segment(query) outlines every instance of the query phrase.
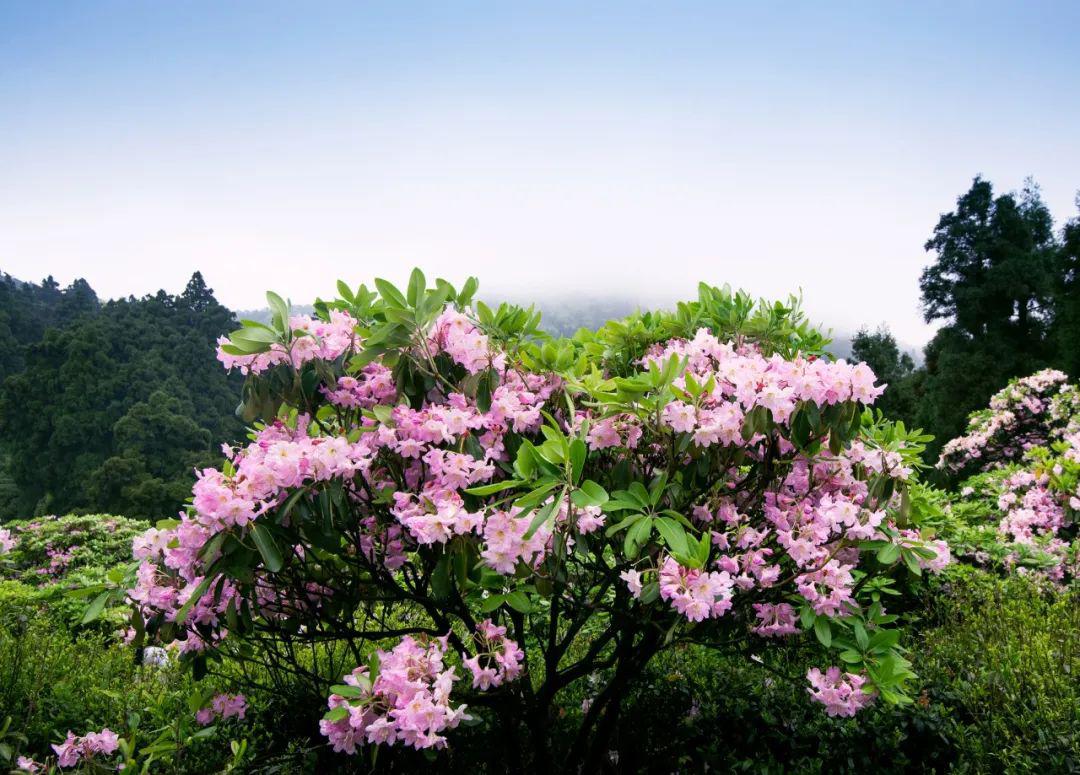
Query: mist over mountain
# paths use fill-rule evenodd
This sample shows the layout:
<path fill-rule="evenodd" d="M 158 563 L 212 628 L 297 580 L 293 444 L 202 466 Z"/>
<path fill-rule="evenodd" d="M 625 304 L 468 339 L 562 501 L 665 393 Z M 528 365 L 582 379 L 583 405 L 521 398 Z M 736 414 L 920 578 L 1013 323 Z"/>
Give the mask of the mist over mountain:
<path fill-rule="evenodd" d="M 541 328 L 554 336 L 571 337 L 579 328 L 596 329 L 609 320 L 622 318 L 640 309 L 664 309 L 675 305 L 655 304 L 639 298 L 624 296 L 597 297 L 583 295 L 569 294 L 557 298 L 551 297 L 527 298 L 523 296 L 512 295 L 497 297 L 490 296 L 482 298 L 484 302 L 490 305 L 504 301 L 524 305 L 534 305 L 542 312 Z M 832 329 L 829 351 L 837 358 L 850 358 L 855 331 Z M 254 310 L 241 310 L 236 312 L 238 319 L 247 319 L 268 323 L 271 315 L 268 307 Z M 901 351 L 909 354 L 918 365 L 924 361 L 921 348 L 905 342 L 898 342 Z M 299 314 L 312 314 L 312 305 L 293 305 L 292 310 Z M 829 324 L 814 320 L 815 324 L 825 330 L 830 330 Z"/>

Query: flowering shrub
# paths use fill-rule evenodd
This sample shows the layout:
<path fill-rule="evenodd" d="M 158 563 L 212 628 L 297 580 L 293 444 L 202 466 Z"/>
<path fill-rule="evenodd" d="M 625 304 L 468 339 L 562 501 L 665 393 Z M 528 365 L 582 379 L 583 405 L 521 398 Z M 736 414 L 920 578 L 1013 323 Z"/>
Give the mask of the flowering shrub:
<path fill-rule="evenodd" d="M 970 527 L 956 532 L 956 548 L 980 564 L 996 565 L 1022 573 L 1035 572 L 1061 583 L 1075 576 L 1077 568 L 1076 515 L 1080 507 L 1080 391 L 1059 372 L 1046 370 L 1015 382 L 992 399 L 992 413 L 979 412 L 972 414 L 971 427 L 1002 427 L 1006 417 L 1019 434 L 1008 446 L 996 446 L 989 437 L 980 443 L 978 432 L 946 444 L 942 460 L 959 471 L 976 462 L 991 470 L 961 482 L 949 506 Z M 990 454 L 979 454 L 974 448 L 984 443 Z"/>
<path fill-rule="evenodd" d="M 316 317 L 291 316 L 284 300 L 271 293 L 272 324 L 247 323 L 219 346 L 223 365 L 248 373 L 241 413 L 254 424 L 249 445 L 227 449 L 223 467 L 201 471 L 188 510 L 134 540 L 138 571 L 128 595 L 138 612 L 131 638 L 173 642 L 198 671 L 237 641 L 343 643 L 365 661 L 331 688 L 322 730 L 336 750 L 352 753 L 365 744 L 441 748 L 474 707 L 495 709 L 513 749 L 524 727 L 536 767 L 550 767 L 556 751 L 570 764 L 597 762 L 627 689 L 654 654 L 686 641 L 749 651 L 806 631 L 826 658 L 844 664 L 808 674 L 810 696 L 832 715 L 850 715 L 874 699 L 904 703 L 911 671 L 879 598 L 894 574 L 939 569 L 948 557 L 945 545 L 924 540 L 910 517 L 906 495 L 924 438 L 863 411 L 882 392 L 869 368 L 823 357 L 824 339 L 805 322 L 796 305 L 769 304 L 703 285 L 697 301 L 680 305 L 675 313 L 646 313 L 556 342 L 540 333 L 533 310 L 473 303 L 475 279 L 458 291 L 441 279 L 431 289 L 417 270 L 404 293 L 383 280 L 355 291 L 339 283 L 340 299 L 316 303 Z M 550 737 L 554 697 L 579 680 L 601 680 L 575 739 L 557 747 Z"/>
<path fill-rule="evenodd" d="M 166 730 L 162 730 L 156 739 L 148 744 L 136 745 L 137 734 L 125 738 L 108 728 L 78 736 L 69 730 L 61 743 L 50 745 L 55 755 L 41 762 L 27 755 L 19 755 L 15 761 L 15 772 L 36 775 L 56 772 L 60 769 L 78 768 L 82 772 L 146 773 L 163 753 L 178 757 L 185 745 L 190 745 L 193 740 L 208 737 L 213 733 L 213 729 L 205 729 L 192 735 L 185 736 L 183 726 L 171 725 Z M 235 771 L 246 753 L 246 741 L 231 743 L 232 759 L 222 771 L 229 772 Z"/>
<path fill-rule="evenodd" d="M 1053 440 L 1063 438 L 1080 432 L 1080 390 L 1067 382 L 1067 374 L 1047 368 L 1030 376 L 1014 380 L 991 398 L 989 408 L 970 415 L 967 434 L 950 440 L 943 448 L 937 467 L 954 472 L 969 470 L 988 470 L 1020 461 L 1028 450 L 1047 445 Z"/>
<path fill-rule="evenodd" d="M 199 709 L 195 715 L 197 722 L 205 727 L 217 719 L 224 719 L 233 718 L 244 719 L 247 709 L 247 702 L 245 696 L 241 694 L 232 695 L 221 693 L 214 696 L 208 706 Z"/>
<path fill-rule="evenodd" d="M 146 523 L 111 515 L 69 515 L 61 517 L 53 516 L 7 522 L 0 533 L 0 578 L 16 580 L 35 585 L 51 584 L 62 580 L 71 573 L 88 568 L 108 568 L 130 560 L 131 541 L 145 530 Z"/>

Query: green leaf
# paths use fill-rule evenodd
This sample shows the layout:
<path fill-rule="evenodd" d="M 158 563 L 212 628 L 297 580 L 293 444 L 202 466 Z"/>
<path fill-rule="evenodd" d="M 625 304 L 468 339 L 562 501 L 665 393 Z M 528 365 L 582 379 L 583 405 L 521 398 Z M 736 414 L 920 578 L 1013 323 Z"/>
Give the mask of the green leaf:
<path fill-rule="evenodd" d="M 650 495 L 642 483 L 638 481 L 633 481 L 626 492 L 631 498 L 637 501 L 642 509 L 647 509 L 651 504 L 650 499 Z"/>
<path fill-rule="evenodd" d="M 665 543 L 671 551 L 676 554 L 685 555 L 689 553 L 689 549 L 687 540 L 687 536 L 681 524 L 674 520 L 668 517 L 661 517 L 654 520 L 654 523 Z"/>
<path fill-rule="evenodd" d="M 711 535 L 705 534 L 698 539 L 696 554 L 696 558 L 698 562 L 698 567 L 705 567 L 708 561 L 711 549 Z"/>
<path fill-rule="evenodd" d="M 580 487 L 580 491 L 584 493 L 589 499 L 590 503 L 587 505 L 602 506 L 609 500 L 608 494 L 602 486 L 591 480 L 585 480 Z"/>
<path fill-rule="evenodd" d="M 560 499 L 554 499 L 539 510 L 530 523 L 529 527 L 523 537 L 526 540 L 532 537 L 542 524 L 544 524 L 549 518 L 553 520 L 555 511 Z"/>
<path fill-rule="evenodd" d="M 109 597 L 109 591 L 107 590 L 97 595 L 88 607 L 82 619 L 82 624 L 86 624 L 91 622 L 98 618 L 102 612 Z"/>
<path fill-rule="evenodd" d="M 426 285 L 425 277 L 419 268 L 414 268 L 411 274 L 407 289 L 407 299 L 409 304 L 415 308 L 423 301 Z"/>
<path fill-rule="evenodd" d="M 505 600 L 504 594 L 493 594 L 482 600 L 480 606 L 480 610 L 485 613 L 489 613 L 495 610 L 501 606 Z"/>
<path fill-rule="evenodd" d="M 523 480 L 528 480 L 532 479 L 536 471 L 536 465 L 535 448 L 529 441 L 523 441 L 518 450 L 513 467 L 516 475 Z"/>
<path fill-rule="evenodd" d="M 895 544 L 890 543 L 878 550 L 876 557 L 879 562 L 885 565 L 891 565 L 899 559 L 900 555 L 900 548 Z"/>
<path fill-rule="evenodd" d="M 230 339 L 235 345 L 242 346 L 247 344 L 258 345 L 266 345 L 275 343 L 279 341 L 280 335 L 276 332 L 264 327 L 245 327 L 232 332 Z"/>
<path fill-rule="evenodd" d="M 536 481 L 536 486 L 529 492 L 519 497 L 514 500 L 514 505 L 522 509 L 530 510 L 534 508 L 544 500 L 548 493 L 560 484 L 560 481 L 546 477 Z"/>
<path fill-rule="evenodd" d="M 433 596 L 436 600 L 445 600 L 449 598 L 452 590 L 450 576 L 450 565 L 451 559 L 449 554 L 443 554 L 439 559 L 431 575 L 431 588 Z"/>
<path fill-rule="evenodd" d="M 517 487 L 525 483 L 525 482 L 515 479 L 511 479 L 485 485 L 469 488 L 465 490 L 466 493 L 482 497 Z"/>
<path fill-rule="evenodd" d="M 820 643 L 827 648 L 831 646 L 832 642 L 832 633 L 830 623 L 827 617 L 820 616 L 815 620 L 814 627 L 815 635 Z"/>
<path fill-rule="evenodd" d="M 469 305 L 478 288 L 478 281 L 476 277 L 470 276 L 466 281 L 462 289 L 457 296 L 457 302 L 460 306 L 464 307 Z"/>
<path fill-rule="evenodd" d="M 569 446 L 569 452 L 572 476 L 571 483 L 575 484 L 579 481 L 585 462 L 587 451 L 585 443 L 579 439 L 574 439 Z"/>
<path fill-rule="evenodd" d="M 185 603 L 177 612 L 175 619 L 176 624 L 183 624 L 192 608 L 203 596 L 206 592 L 215 576 L 208 574 L 202 580 Z"/>
<path fill-rule="evenodd" d="M 913 575 L 920 576 L 922 575 L 922 570 L 918 562 L 918 559 L 914 552 L 908 551 L 902 551 L 901 554 L 904 562 Z"/>
<path fill-rule="evenodd" d="M 271 291 L 267 291 L 266 296 L 269 306 L 273 314 L 272 317 L 274 327 L 279 333 L 284 334 L 288 332 L 289 324 L 288 304 L 277 294 Z"/>
<path fill-rule="evenodd" d="M 335 722 L 343 720 L 349 716 L 349 709 L 344 706 L 338 706 L 328 711 L 322 718 L 331 722 Z"/>
<path fill-rule="evenodd" d="M 337 280 L 337 290 L 342 299 L 350 303 L 354 303 L 354 296 L 349 286 L 343 280 Z"/>
<path fill-rule="evenodd" d="M 645 517 L 634 524 L 632 528 L 628 530 L 624 543 L 624 551 L 627 557 L 631 559 L 636 558 L 641 548 L 650 538 L 652 531 L 652 526 L 653 520 L 649 517 Z"/>
<path fill-rule="evenodd" d="M 641 513 L 635 513 L 625 518 L 619 522 L 608 527 L 605 532 L 606 536 L 610 537 L 631 526 L 641 519 L 645 517 L 645 515 Z"/>
<path fill-rule="evenodd" d="M 529 613 L 532 609 L 531 603 L 528 597 L 523 591 L 515 590 L 505 595 L 505 602 L 512 608 L 521 613 Z"/>
<path fill-rule="evenodd" d="M 382 278 L 375 278 L 374 283 L 384 301 L 392 307 L 404 308 L 408 306 L 407 300 L 394 285 Z"/>
<path fill-rule="evenodd" d="M 659 476 L 653 484 L 649 494 L 649 499 L 650 505 L 655 506 L 659 503 L 667 485 L 668 479 L 666 472 Z"/>
<path fill-rule="evenodd" d="M 869 643 L 869 637 L 865 628 L 861 622 L 855 621 L 853 627 L 857 643 L 864 652 L 868 647 Z"/>
<path fill-rule="evenodd" d="M 274 573 L 280 571 L 284 564 L 283 558 L 270 531 L 263 525 L 256 522 L 252 525 L 251 532 L 252 537 L 267 569 Z"/>
<path fill-rule="evenodd" d="M 341 684 L 339 685 L 334 685 L 330 687 L 330 692 L 345 698 L 352 698 L 357 699 L 362 697 L 363 693 L 360 687 L 346 684 Z"/>
<path fill-rule="evenodd" d="M 378 422 L 384 425 L 391 424 L 393 407 L 382 404 L 377 404 L 370 409 L 372 413 Z"/>

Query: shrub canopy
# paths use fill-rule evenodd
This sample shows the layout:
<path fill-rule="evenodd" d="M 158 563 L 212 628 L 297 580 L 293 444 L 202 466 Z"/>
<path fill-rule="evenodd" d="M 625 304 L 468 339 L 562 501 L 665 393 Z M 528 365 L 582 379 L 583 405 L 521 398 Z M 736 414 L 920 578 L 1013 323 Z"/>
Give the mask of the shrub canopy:
<path fill-rule="evenodd" d="M 219 359 L 247 375 L 240 412 L 253 426 L 249 444 L 231 449 L 221 468 L 201 471 L 189 509 L 136 539 L 137 580 L 129 594 L 137 609 L 132 636 L 176 643 L 197 669 L 226 653 L 241 659 L 254 641 L 287 657 L 296 643 L 345 644 L 356 665 L 330 693 L 322 731 L 341 752 L 379 743 L 438 749 L 475 706 L 493 708 L 511 739 L 526 733 L 534 766 L 597 761 L 627 690 L 655 654 L 684 642 L 753 655 L 781 637 L 806 637 L 822 651 L 822 667 L 806 674 L 808 694 L 833 715 L 851 715 L 877 698 L 902 703 L 911 670 L 880 598 L 901 578 L 946 564 L 949 550 L 913 525 L 906 495 L 924 438 L 865 410 L 881 392 L 869 368 L 825 357 L 826 339 L 807 323 L 796 302 L 768 303 L 706 285 L 673 312 L 643 313 L 556 341 L 540 332 L 534 310 L 474 302 L 474 278 L 459 291 L 442 279 L 431 288 L 416 270 L 404 292 L 382 280 L 315 305 L 315 317 L 291 316 L 286 301 L 270 293 L 271 324 L 249 322 L 220 343 Z M 551 715 L 556 694 L 586 677 L 599 681 L 576 738 L 552 744 Z"/>

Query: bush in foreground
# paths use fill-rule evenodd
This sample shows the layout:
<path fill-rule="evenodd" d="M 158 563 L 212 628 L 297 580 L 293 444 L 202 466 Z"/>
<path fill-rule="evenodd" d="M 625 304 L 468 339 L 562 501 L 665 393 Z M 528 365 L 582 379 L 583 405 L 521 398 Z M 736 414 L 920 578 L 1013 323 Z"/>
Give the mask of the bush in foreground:
<path fill-rule="evenodd" d="M 806 694 L 833 716 L 850 716 L 875 700 L 904 704 L 911 670 L 881 596 L 897 575 L 940 569 L 948 560 L 947 548 L 912 529 L 905 495 L 924 439 L 876 419 L 863 409 L 881 392 L 868 368 L 822 358 L 824 339 L 806 324 L 795 305 L 755 303 L 743 295 L 702 285 L 699 298 L 671 313 L 647 313 L 557 342 L 543 337 L 530 310 L 472 304 L 473 279 L 459 292 L 441 279 L 432 289 L 416 271 L 405 293 L 377 279 L 377 293 L 340 286 L 341 299 L 316 304 L 317 318 L 295 316 L 271 293 L 272 324 L 248 323 L 220 345 L 222 361 L 247 373 L 242 411 L 256 425 L 250 445 L 232 450 L 221 470 L 202 471 L 188 512 L 136 539 L 137 582 L 129 593 L 140 614 L 131 636 L 173 643 L 198 672 L 224 658 L 271 661 L 276 669 L 321 681 L 296 659 L 296 650 L 340 644 L 356 661 L 331 694 L 321 728 L 336 750 L 352 753 L 364 745 L 443 748 L 453 727 L 486 718 L 498 724 L 508 762 L 540 768 L 590 766 L 602 760 L 625 698 L 654 656 L 689 643 L 728 653 L 768 652 L 779 639 L 802 638 L 819 653 L 804 677 Z M 592 687 L 586 711 L 573 731 L 555 723 L 559 697 L 583 682 Z"/>

